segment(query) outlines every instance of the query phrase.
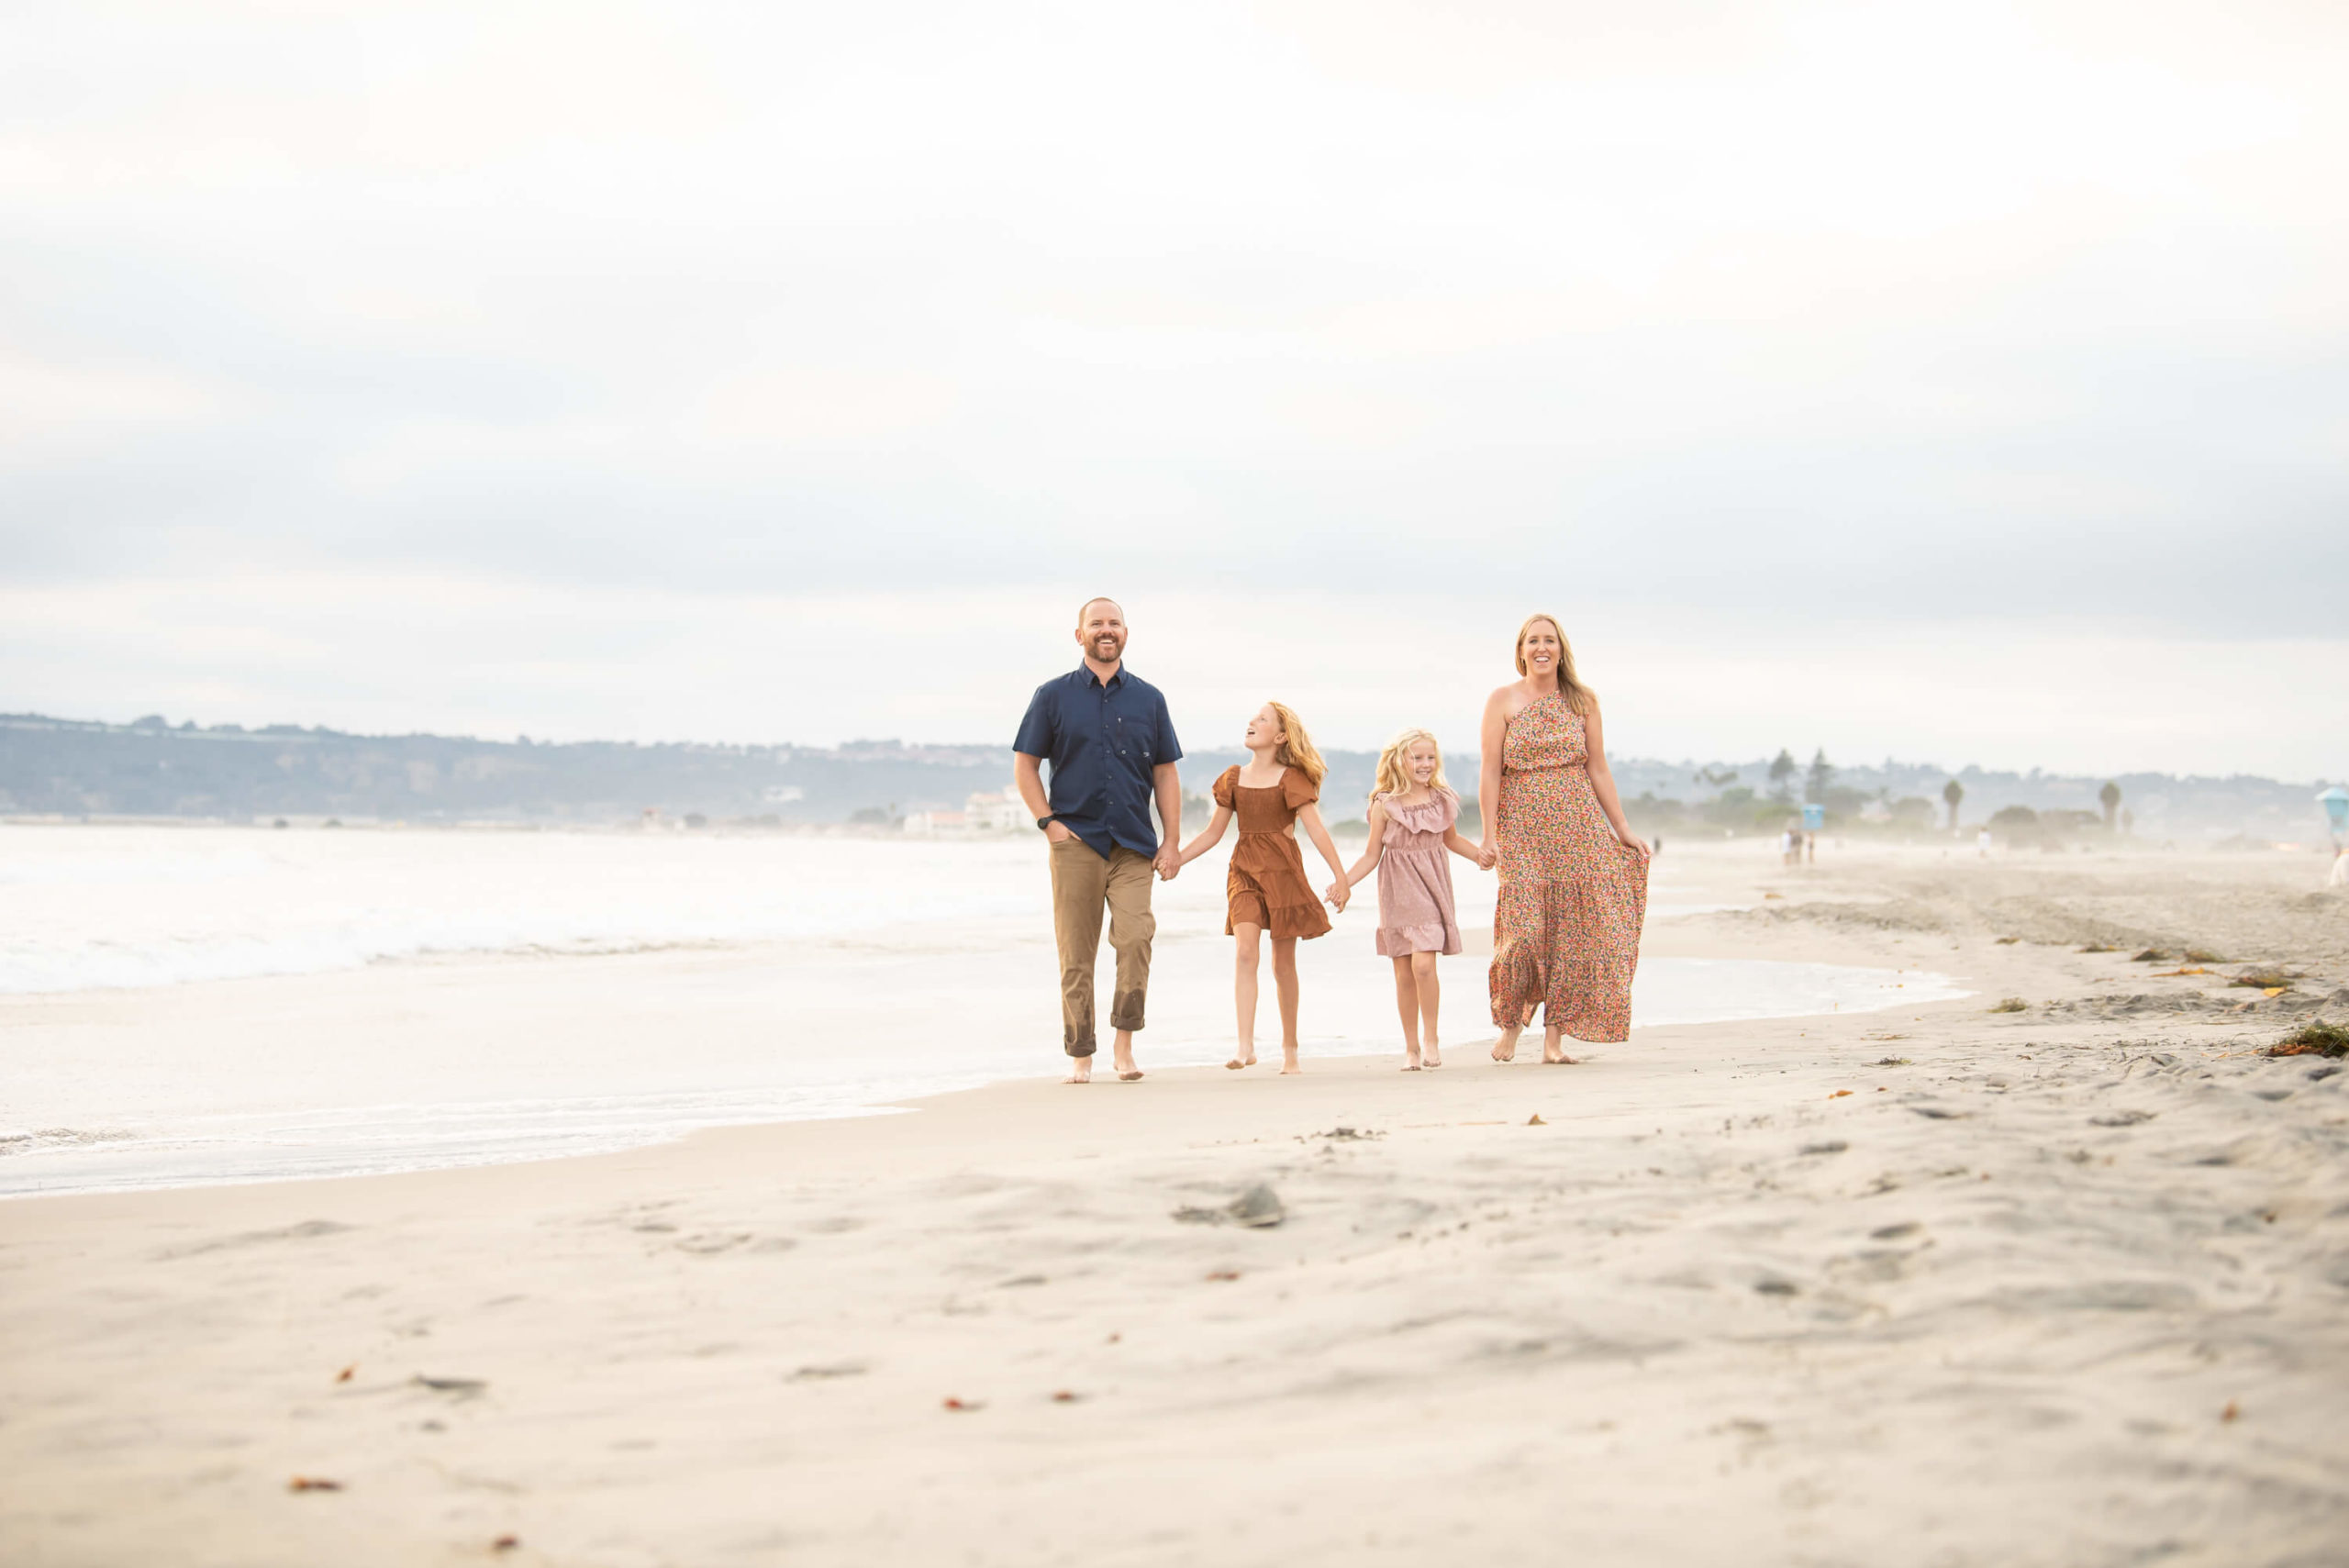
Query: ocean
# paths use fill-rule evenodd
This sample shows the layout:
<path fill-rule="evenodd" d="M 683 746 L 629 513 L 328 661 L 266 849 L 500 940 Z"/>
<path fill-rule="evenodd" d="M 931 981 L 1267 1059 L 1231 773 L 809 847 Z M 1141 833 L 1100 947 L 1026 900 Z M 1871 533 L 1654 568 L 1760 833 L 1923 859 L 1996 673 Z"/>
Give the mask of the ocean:
<path fill-rule="evenodd" d="M 369 1173 L 618 1151 L 717 1126 L 874 1113 L 924 1095 L 1063 1070 L 1041 839 L 916 840 L 706 832 L 612 833 L 0 825 L 0 1196 Z M 1815 963 L 1648 957 L 1634 993 L 1634 1029 L 1651 1026 L 1868 1010 L 1963 995 L 1944 975 Z M 1161 887 L 1144 1067 L 1218 1063 L 1231 1051 L 1230 945 L 1221 935 L 1223 867 L 1210 857 Z M 1305 1059 L 1400 1051 L 1388 964 L 1370 951 L 1375 890 L 1366 883 L 1331 936 L 1300 947 Z M 1486 1040 L 1483 961 L 1464 955 L 1443 964 L 1447 1049 Z M 1710 907 L 1664 860 L 1654 873 L 1651 922 Z M 1459 862 L 1463 926 L 1489 926 L 1492 880 Z M 1277 1060 L 1278 1025 L 1268 974 L 1256 1033 L 1260 1052 Z"/>

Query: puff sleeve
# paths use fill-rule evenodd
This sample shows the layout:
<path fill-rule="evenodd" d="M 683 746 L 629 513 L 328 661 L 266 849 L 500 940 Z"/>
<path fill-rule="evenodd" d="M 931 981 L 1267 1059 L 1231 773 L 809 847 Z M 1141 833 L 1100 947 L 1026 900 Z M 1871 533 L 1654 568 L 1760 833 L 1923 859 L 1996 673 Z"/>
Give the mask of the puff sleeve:
<path fill-rule="evenodd" d="M 1211 795 L 1214 801 L 1218 806 L 1229 809 L 1233 808 L 1235 805 L 1234 792 L 1240 770 L 1237 766 L 1230 767 L 1217 778 L 1212 786 Z"/>
<path fill-rule="evenodd" d="M 1301 769 L 1290 766 L 1284 773 L 1282 784 L 1285 804 L 1293 814 L 1306 805 L 1319 801 L 1319 785 L 1308 779 Z"/>

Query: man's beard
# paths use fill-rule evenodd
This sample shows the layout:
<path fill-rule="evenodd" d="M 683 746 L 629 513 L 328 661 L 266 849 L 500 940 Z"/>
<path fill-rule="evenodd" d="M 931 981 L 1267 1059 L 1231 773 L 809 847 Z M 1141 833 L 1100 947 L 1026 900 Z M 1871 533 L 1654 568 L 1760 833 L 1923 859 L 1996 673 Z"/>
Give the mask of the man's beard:
<path fill-rule="evenodd" d="M 1098 662 L 1116 662 L 1122 651 L 1123 642 L 1120 639 L 1102 638 L 1090 640 L 1087 645 L 1087 652 Z"/>

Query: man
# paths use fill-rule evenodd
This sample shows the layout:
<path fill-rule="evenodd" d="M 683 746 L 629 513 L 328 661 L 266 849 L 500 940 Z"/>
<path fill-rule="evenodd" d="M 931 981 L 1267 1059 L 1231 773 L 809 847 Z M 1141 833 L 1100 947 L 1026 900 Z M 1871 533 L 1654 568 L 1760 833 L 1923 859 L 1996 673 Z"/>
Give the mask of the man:
<path fill-rule="evenodd" d="M 1022 797 L 1048 840 L 1061 982 L 1064 1050 L 1073 1060 L 1069 1083 L 1088 1083 L 1096 1049 L 1094 973 L 1106 904 L 1117 968 L 1112 1008 L 1113 1065 L 1120 1080 L 1138 1080 L 1130 1037 L 1142 1027 L 1154 919 L 1150 910 L 1152 869 L 1169 881 L 1179 872 L 1180 784 L 1175 764 L 1182 753 L 1160 691 L 1122 669 L 1128 629 L 1117 602 L 1097 597 L 1081 606 L 1075 636 L 1084 656 L 1079 667 L 1038 687 L 1015 739 L 1015 777 Z M 1153 795 L 1165 835 L 1163 844 L 1152 830 L 1149 810 Z M 1049 799 L 1040 769 L 1046 761 L 1052 765 Z"/>

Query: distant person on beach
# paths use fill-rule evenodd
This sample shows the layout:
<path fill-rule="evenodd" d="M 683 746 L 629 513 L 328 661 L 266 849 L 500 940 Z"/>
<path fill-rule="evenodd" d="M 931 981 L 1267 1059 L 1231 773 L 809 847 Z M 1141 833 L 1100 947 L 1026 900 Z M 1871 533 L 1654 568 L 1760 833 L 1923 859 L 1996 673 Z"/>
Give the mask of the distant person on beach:
<path fill-rule="evenodd" d="M 1367 817 L 1369 841 L 1363 855 L 1327 895 L 1337 903 L 1375 866 L 1378 873 L 1379 922 L 1375 940 L 1375 951 L 1392 960 L 1398 1010 L 1406 1045 L 1405 1072 L 1442 1066 L 1438 1029 L 1440 1001 L 1437 958 L 1463 951 L 1446 851 L 1487 867 L 1483 851 L 1456 830 L 1461 803 L 1443 777 L 1440 747 L 1431 731 L 1408 728 L 1392 739 L 1379 757 Z"/>
<path fill-rule="evenodd" d="M 1185 864 L 1215 846 L 1236 816 L 1241 833 L 1230 858 L 1227 883 L 1227 934 L 1236 938 L 1235 981 L 1237 1050 L 1226 1067 L 1237 1071 L 1253 1065 L 1260 944 L 1269 936 L 1283 1034 L 1283 1076 L 1300 1073 L 1296 943 L 1325 934 L 1331 927 L 1307 879 L 1294 828 L 1300 821 L 1334 873 L 1344 878 L 1343 865 L 1318 811 L 1319 788 L 1327 768 L 1295 712 L 1279 702 L 1267 702 L 1248 723 L 1242 739 L 1252 761 L 1226 770 L 1213 784 L 1214 812 L 1207 828 L 1179 853 Z M 1341 912 L 1347 901 L 1343 885 L 1333 888 L 1330 900 Z"/>
<path fill-rule="evenodd" d="M 1140 1080 L 1130 1037 L 1142 1028 L 1154 925 L 1151 908 L 1152 867 L 1168 881 L 1179 873 L 1180 782 L 1175 765 L 1182 754 L 1162 693 L 1122 667 L 1128 628 L 1116 601 L 1097 597 L 1081 606 L 1075 637 L 1084 655 L 1079 667 L 1038 687 L 1015 738 L 1014 778 L 1027 807 L 1048 840 L 1054 922 L 1060 963 L 1064 1051 L 1073 1060 L 1069 1084 L 1088 1083 L 1097 1045 L 1095 971 L 1106 905 L 1117 969 L 1111 1013 L 1114 1068 L 1120 1081 Z M 1152 828 L 1149 810 L 1153 797 L 1166 837 L 1163 845 Z M 1051 763 L 1050 796 L 1040 769 Z"/>
<path fill-rule="evenodd" d="M 1978 858 L 1988 859 L 1992 845 L 1992 833 L 1987 826 L 1978 830 L 1976 841 Z"/>
<path fill-rule="evenodd" d="M 2327 886 L 2334 888 L 2349 888 L 2349 850 L 2336 849 L 2330 873 Z"/>
<path fill-rule="evenodd" d="M 1520 1034 L 1540 1006 L 1544 1028 L 1544 1063 L 1565 1064 L 1562 1036 L 1601 1043 L 1628 1039 L 1630 1001 L 1647 895 L 1648 848 L 1628 825 L 1605 756 L 1598 699 L 1575 675 L 1570 646 L 1556 618 L 1538 614 L 1524 621 L 1516 639 L 1515 661 L 1521 678 L 1491 693 L 1484 717 L 1480 801 L 1489 803 L 1483 850 L 1496 859 L 1500 876 L 1489 981 L 1493 1021 L 1502 1031 L 1491 1052 L 1496 1061 L 1512 1061 Z"/>

